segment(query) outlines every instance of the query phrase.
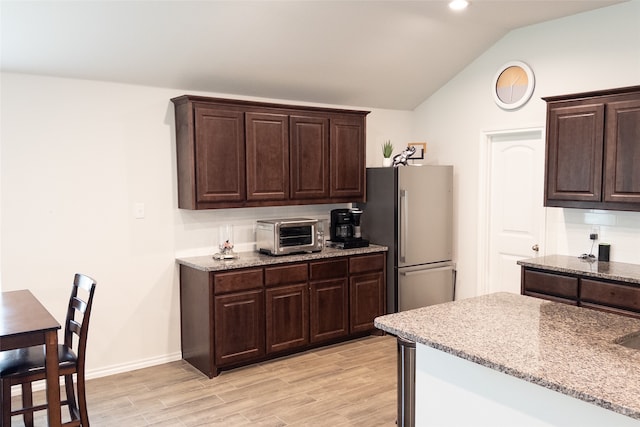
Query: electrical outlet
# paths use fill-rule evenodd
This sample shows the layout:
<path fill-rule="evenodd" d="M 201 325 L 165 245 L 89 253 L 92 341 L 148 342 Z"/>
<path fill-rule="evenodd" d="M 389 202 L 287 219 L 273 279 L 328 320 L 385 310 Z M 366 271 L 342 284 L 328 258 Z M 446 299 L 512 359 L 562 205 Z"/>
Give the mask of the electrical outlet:
<path fill-rule="evenodd" d="M 596 226 L 592 227 L 592 228 L 589 236 L 590 240 L 598 240 L 600 232 L 600 231 L 599 227 Z"/>

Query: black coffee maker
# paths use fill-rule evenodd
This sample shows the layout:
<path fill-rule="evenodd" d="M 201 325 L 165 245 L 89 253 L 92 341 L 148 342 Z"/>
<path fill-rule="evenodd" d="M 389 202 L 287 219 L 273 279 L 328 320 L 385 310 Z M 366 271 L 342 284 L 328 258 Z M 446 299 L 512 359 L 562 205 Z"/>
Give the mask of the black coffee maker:
<path fill-rule="evenodd" d="M 365 247 L 369 246 L 369 241 L 361 237 L 360 219 L 363 211 L 357 207 L 352 209 L 335 209 L 331 211 L 330 246 L 346 249 L 351 248 Z"/>

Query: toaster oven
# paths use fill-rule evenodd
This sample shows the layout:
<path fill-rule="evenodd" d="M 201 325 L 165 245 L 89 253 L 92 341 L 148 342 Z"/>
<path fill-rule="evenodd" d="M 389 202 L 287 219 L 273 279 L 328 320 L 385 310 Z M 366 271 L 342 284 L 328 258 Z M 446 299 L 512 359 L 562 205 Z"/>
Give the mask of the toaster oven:
<path fill-rule="evenodd" d="M 286 219 L 257 220 L 256 237 L 257 251 L 271 255 L 283 255 L 296 253 L 313 252 L 317 252 L 322 250 L 323 242 L 318 237 L 318 220 L 303 218 Z"/>

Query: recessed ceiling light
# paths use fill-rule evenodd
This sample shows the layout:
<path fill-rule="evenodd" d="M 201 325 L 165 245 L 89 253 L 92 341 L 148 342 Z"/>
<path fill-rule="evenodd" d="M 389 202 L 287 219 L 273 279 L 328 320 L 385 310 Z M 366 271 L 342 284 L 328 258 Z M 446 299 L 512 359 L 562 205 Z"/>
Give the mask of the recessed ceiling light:
<path fill-rule="evenodd" d="M 450 9 L 455 10 L 457 11 L 466 9 L 469 5 L 469 1 L 465 0 L 453 0 L 449 2 L 449 5 Z"/>

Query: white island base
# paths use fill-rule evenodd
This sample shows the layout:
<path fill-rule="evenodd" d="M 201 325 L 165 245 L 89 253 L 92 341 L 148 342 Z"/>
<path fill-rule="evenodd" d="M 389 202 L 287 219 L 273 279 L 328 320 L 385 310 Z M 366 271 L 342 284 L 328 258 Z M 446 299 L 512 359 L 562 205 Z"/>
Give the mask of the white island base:
<path fill-rule="evenodd" d="M 600 427 L 604 426 L 617 427 L 640 427 L 640 421 L 526 381 L 421 344 L 416 343 L 416 426 L 495 427 L 561 426 Z"/>

